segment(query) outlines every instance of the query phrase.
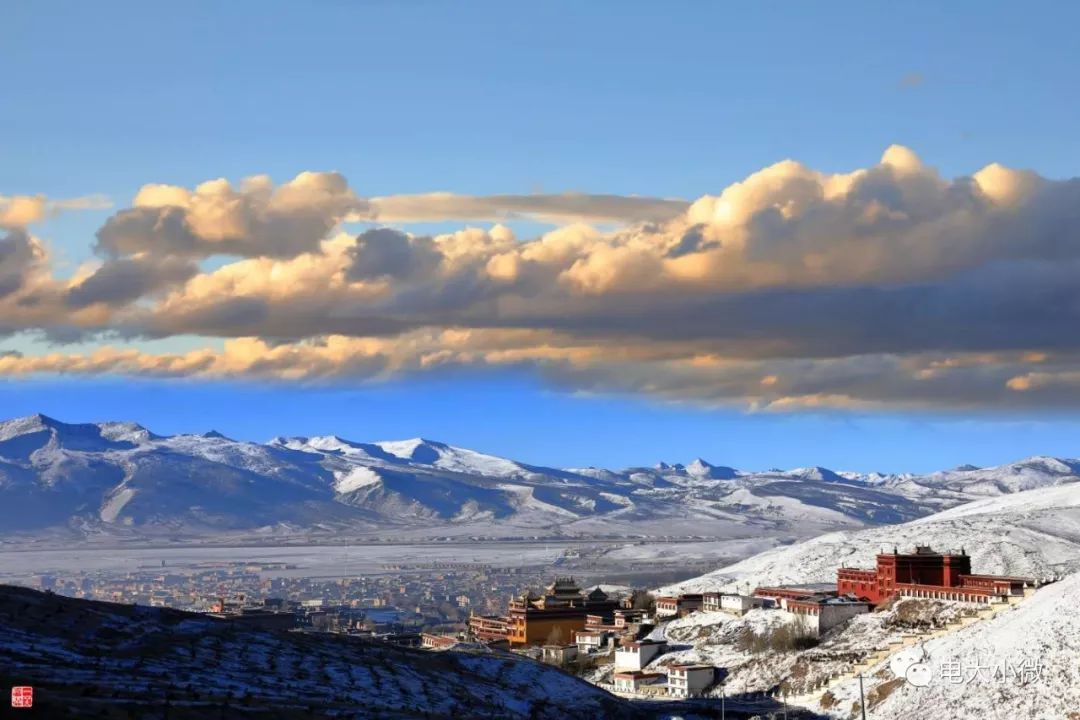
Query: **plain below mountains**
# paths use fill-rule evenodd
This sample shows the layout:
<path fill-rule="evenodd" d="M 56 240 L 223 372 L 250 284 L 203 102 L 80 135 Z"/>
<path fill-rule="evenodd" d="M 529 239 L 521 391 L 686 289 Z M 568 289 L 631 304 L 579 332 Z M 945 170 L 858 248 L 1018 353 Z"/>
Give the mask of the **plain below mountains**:
<path fill-rule="evenodd" d="M 1080 480 L 1080 461 L 1038 457 L 995 468 L 962 468 L 925 475 L 836 472 L 816 466 L 791 470 L 745 471 L 698 461 L 616 470 L 592 468 L 562 469 L 532 465 L 424 439 L 360 443 L 336 437 L 278 437 L 266 443 L 235 441 L 219 433 L 161 436 L 131 422 L 70 424 L 37 414 L 0 423 L 0 537 L 15 542 L 31 537 L 78 539 L 157 538 L 165 540 L 289 538 L 300 539 L 480 537 L 485 538 L 699 538 L 808 537 L 825 532 L 905 522 L 976 499 Z"/>

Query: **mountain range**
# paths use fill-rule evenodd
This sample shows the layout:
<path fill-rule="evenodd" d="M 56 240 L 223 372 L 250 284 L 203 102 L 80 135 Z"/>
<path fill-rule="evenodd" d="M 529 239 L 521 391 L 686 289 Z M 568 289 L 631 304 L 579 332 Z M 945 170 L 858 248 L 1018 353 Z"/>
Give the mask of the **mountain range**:
<path fill-rule="evenodd" d="M 1080 480 L 1080 462 L 1041 456 L 993 468 L 966 467 L 924 475 L 839 472 L 820 467 L 759 471 L 740 470 L 703 461 L 616 470 L 537 466 L 425 439 L 358 443 L 338 437 L 277 437 L 265 443 L 237 441 L 216 432 L 163 436 L 131 422 L 72 424 L 36 415 L 0 422 L 0 536 L 9 538 L 57 532 L 78 538 L 145 537 L 171 538 L 301 536 L 309 539 L 350 537 L 395 538 L 470 537 L 501 538 L 574 537 L 810 537 L 824 532 L 906 522 L 974 500 Z"/>

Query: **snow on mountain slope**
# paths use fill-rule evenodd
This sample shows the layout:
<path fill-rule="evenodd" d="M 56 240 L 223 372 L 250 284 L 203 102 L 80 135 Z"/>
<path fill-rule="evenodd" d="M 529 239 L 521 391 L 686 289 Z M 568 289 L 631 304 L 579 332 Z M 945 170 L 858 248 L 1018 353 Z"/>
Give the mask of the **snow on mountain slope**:
<path fill-rule="evenodd" d="M 1080 505 L 1080 488 L 1072 484 L 1067 484 L 1040 488 L 1010 495 L 997 496 L 970 502 L 915 521 L 914 523 L 954 519 L 975 515 L 1037 513 L 1048 510 L 1071 508 Z"/>
<path fill-rule="evenodd" d="M 434 466 L 441 469 L 484 476 L 507 477 L 526 474 L 526 469 L 514 461 L 420 438 L 401 441 L 382 441 L 375 444 L 390 454 L 403 459 Z"/>
<path fill-rule="evenodd" d="M 930 668 L 930 683 L 924 687 L 894 680 L 895 689 L 870 709 L 875 720 L 898 720 L 927 717 L 970 718 L 1029 718 L 1033 720 L 1066 720 L 1080 716 L 1080 610 L 1075 598 L 1080 597 L 1080 574 L 1074 574 L 1041 589 L 1012 610 L 925 643 L 925 662 Z M 844 709 L 859 697 L 857 683 L 851 682 L 833 691 Z M 865 691 L 871 692 L 881 683 L 876 675 L 868 678 Z"/>
<path fill-rule="evenodd" d="M 902 475 L 890 477 L 879 483 L 882 487 L 911 496 L 952 498 L 963 497 L 967 499 L 1008 494 L 1049 486 L 1075 482 L 1080 474 L 1080 460 L 1068 460 L 1042 456 L 1036 456 L 1017 462 L 991 468 L 977 468 L 973 466 L 965 466 L 952 470 L 936 472 L 923 476 Z"/>
<path fill-rule="evenodd" d="M 1080 484 L 1054 486 L 977 501 L 910 522 L 856 531 L 843 531 L 822 535 L 803 542 L 769 550 L 703 576 L 660 589 L 662 593 L 695 592 L 714 590 L 744 590 L 762 585 L 834 582 L 838 566 L 874 567 L 874 554 L 895 548 L 908 549 L 916 545 L 929 545 L 939 550 L 964 549 L 971 555 L 973 571 L 977 573 L 1014 575 L 1049 578 L 1080 570 Z"/>
<path fill-rule="evenodd" d="M 802 538 L 822 533 L 911 520 L 972 499 L 1032 485 L 1055 485 L 1076 480 L 1080 463 L 1041 458 L 981 471 L 961 470 L 927 476 L 864 476 L 817 467 L 749 473 L 698 459 L 686 465 L 660 463 L 656 467 L 621 470 L 564 469 L 536 466 L 426 439 L 364 443 L 336 437 L 278 437 L 264 444 L 234 440 L 216 432 L 161 437 L 133 423 L 68 424 L 39 415 L 0 423 L 0 535 L 55 530 L 180 537 L 249 531 L 337 535 L 374 533 L 384 530 L 505 537 L 614 535 L 627 537 Z"/>

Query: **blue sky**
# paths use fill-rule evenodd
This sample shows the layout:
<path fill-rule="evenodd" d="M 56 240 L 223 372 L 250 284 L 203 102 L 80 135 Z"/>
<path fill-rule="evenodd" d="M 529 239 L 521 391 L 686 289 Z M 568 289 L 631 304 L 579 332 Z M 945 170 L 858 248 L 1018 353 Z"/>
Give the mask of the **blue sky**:
<path fill-rule="evenodd" d="M 1080 165 L 1080 93 L 1075 92 L 1080 11 L 1073 3 L 914 3 L 562 3 L 268 3 L 39 3 L 14 3 L 4 10 L 5 113 L 0 113 L 0 195 L 43 193 L 52 198 L 104 193 L 122 208 L 146 182 L 192 186 L 207 179 L 267 173 L 280 182 L 304 170 L 338 170 L 364 196 L 446 190 L 474 194 L 579 191 L 692 199 L 723 188 L 776 161 L 789 157 L 826 172 L 844 171 L 874 163 L 892 142 L 907 145 L 947 177 L 969 174 L 992 161 L 1035 170 L 1047 178 L 1074 178 Z M 215 428 L 243 437 L 334 432 L 364 438 L 427 435 L 548 464 L 627 464 L 704 457 L 742 466 L 804 465 L 923 470 L 964 462 L 991 463 L 1039 452 L 1080 455 L 1074 440 L 1080 419 L 1069 411 L 747 413 L 666 404 L 640 396 L 576 396 L 527 375 L 468 374 L 374 385 L 342 381 L 334 387 L 230 382 L 47 379 L 0 381 L 0 416 L 43 410 L 64 419 L 133 418 L 163 432 Z M 90 256 L 94 233 L 114 210 L 63 214 L 33 228 L 57 254 L 60 275 Z M 48 350 L 46 342 L 23 337 L 0 343 L 0 349 Z M 176 337 L 158 342 L 177 348 L 220 344 L 218 339 Z M 521 222 L 519 236 L 541 227 Z"/>

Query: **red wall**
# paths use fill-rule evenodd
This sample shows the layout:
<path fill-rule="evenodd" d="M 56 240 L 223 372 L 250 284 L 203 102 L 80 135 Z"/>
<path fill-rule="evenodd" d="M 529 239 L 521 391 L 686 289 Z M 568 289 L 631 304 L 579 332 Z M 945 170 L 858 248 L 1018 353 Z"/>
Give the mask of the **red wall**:
<path fill-rule="evenodd" d="M 892 597 L 898 583 L 916 584 L 939 587 L 959 587 L 962 583 L 960 576 L 970 574 L 970 559 L 967 555 L 907 554 L 879 554 L 876 570 L 863 570 L 844 568 L 838 570 L 837 590 L 841 594 L 851 594 L 878 604 Z"/>

